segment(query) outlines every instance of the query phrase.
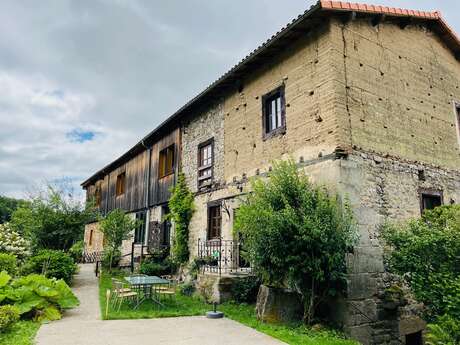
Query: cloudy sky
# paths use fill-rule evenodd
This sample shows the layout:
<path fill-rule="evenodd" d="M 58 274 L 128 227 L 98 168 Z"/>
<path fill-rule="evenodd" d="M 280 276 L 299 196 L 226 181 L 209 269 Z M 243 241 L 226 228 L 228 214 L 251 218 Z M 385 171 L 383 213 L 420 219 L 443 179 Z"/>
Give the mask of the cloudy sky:
<path fill-rule="evenodd" d="M 170 0 L 166 1 L 132 0 L 0 0 L 0 194 L 21 197 L 30 186 L 48 181 L 71 180 L 77 187 L 80 182 L 130 148 L 133 144 L 272 34 L 310 6 L 315 1 L 297 0 L 276 1 L 272 0 Z M 460 33 L 460 3 L 456 0 L 429 1 L 425 0 L 402 1 L 375 0 L 378 4 L 428 10 L 440 9 L 456 31 Z"/>

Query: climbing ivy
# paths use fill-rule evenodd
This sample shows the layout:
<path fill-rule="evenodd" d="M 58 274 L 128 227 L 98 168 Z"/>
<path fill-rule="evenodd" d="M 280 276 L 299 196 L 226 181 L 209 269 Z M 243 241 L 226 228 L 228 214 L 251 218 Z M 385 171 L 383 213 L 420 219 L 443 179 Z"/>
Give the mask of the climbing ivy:
<path fill-rule="evenodd" d="M 169 201 L 170 217 L 175 226 L 172 250 L 172 259 L 178 264 L 184 264 L 188 262 L 189 258 L 189 250 L 188 246 L 189 232 L 189 224 L 194 211 L 193 194 L 188 187 L 184 174 L 180 172 L 177 183 L 172 190 L 172 195 Z"/>

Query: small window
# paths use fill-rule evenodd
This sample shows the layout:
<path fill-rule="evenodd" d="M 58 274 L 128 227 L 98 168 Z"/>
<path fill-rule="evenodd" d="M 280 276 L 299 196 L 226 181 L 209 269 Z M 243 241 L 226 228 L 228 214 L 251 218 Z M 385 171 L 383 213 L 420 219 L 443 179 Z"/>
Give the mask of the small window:
<path fill-rule="evenodd" d="M 199 145 L 198 150 L 198 187 L 203 187 L 208 186 L 212 183 L 213 173 L 213 162 L 214 158 L 213 145 L 213 141 L 212 139 L 208 141 Z"/>
<path fill-rule="evenodd" d="M 161 178 L 169 175 L 174 173 L 174 166 L 175 162 L 174 155 L 174 145 L 172 145 L 160 151 L 159 160 L 159 178 Z"/>
<path fill-rule="evenodd" d="M 117 176 L 116 185 L 116 196 L 120 196 L 124 194 L 125 192 L 125 187 L 126 173 L 124 172 L 122 173 L 121 173 Z"/>
<path fill-rule="evenodd" d="M 423 345 L 423 338 L 422 333 L 420 330 L 419 332 L 408 334 L 405 336 L 406 340 L 406 345 Z"/>
<path fill-rule="evenodd" d="M 221 206 L 219 205 L 208 206 L 208 240 L 213 240 L 220 239 L 221 237 L 221 223 L 222 218 L 221 213 Z"/>
<path fill-rule="evenodd" d="M 421 213 L 422 213 L 426 210 L 430 210 L 442 205 L 443 203 L 442 192 L 438 191 L 432 191 L 424 190 L 426 191 L 421 191 L 420 197 L 421 207 Z"/>
<path fill-rule="evenodd" d="M 271 92 L 267 94 L 262 97 L 263 117 L 263 123 L 264 137 L 269 137 L 277 134 L 284 133 L 285 127 L 285 104 L 284 85 Z"/>
<path fill-rule="evenodd" d="M 455 103 L 455 111 L 457 131 L 459 146 L 460 144 L 460 103 Z"/>
<path fill-rule="evenodd" d="M 144 243 L 145 235 L 146 214 L 146 212 L 145 211 L 141 212 L 136 213 L 136 219 L 139 223 L 139 224 L 135 230 L 134 237 L 134 243 L 138 243 L 139 244 Z"/>
<path fill-rule="evenodd" d="M 89 239 L 89 243 L 88 243 L 91 248 L 93 241 L 93 230 L 90 230 Z"/>

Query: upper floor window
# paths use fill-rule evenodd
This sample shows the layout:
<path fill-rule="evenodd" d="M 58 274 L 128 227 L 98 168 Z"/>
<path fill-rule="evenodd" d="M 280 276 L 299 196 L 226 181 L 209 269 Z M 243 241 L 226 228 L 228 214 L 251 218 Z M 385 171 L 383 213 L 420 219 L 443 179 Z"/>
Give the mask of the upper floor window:
<path fill-rule="evenodd" d="M 262 97 L 263 117 L 263 127 L 264 137 L 269 137 L 273 135 L 279 134 L 284 132 L 286 124 L 285 123 L 285 104 L 284 85 L 278 88 L 267 94 Z"/>
<path fill-rule="evenodd" d="M 421 213 L 422 213 L 426 210 L 430 210 L 442 205 L 443 203 L 443 198 L 442 191 L 430 190 L 422 190 L 420 193 L 420 203 Z"/>
<path fill-rule="evenodd" d="M 116 196 L 120 196 L 124 194 L 125 192 L 126 174 L 127 173 L 123 172 L 118 175 L 117 174 L 116 185 Z"/>
<path fill-rule="evenodd" d="M 175 161 L 174 152 L 174 144 L 160 151 L 159 160 L 159 178 L 161 178 L 174 173 L 174 165 Z"/>
<path fill-rule="evenodd" d="M 212 139 L 199 145 L 198 150 L 198 187 L 202 187 L 210 185 L 212 181 L 213 175 L 213 163 L 214 157 L 213 146 L 213 139 Z"/>

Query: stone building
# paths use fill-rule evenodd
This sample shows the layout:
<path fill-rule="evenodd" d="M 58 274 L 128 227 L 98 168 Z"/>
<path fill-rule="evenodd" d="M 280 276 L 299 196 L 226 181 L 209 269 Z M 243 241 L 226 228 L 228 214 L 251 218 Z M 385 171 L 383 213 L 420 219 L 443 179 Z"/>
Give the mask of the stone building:
<path fill-rule="evenodd" d="M 233 217 L 241 199 L 249 190 L 248 180 L 255 176 L 266 176 L 273 160 L 291 157 L 316 182 L 323 183 L 350 199 L 359 224 L 360 240 L 348 262 L 349 272 L 346 298 L 336 303 L 333 313 L 349 334 L 365 344 L 420 344 L 424 323 L 416 314 L 414 304 L 389 309 L 382 296 L 392 279 L 385 271 L 379 234 L 379 225 L 386 220 L 401 220 L 420 215 L 423 210 L 443 204 L 458 203 L 460 196 L 460 41 L 438 12 L 425 12 L 321 0 L 281 30 L 174 114 L 122 156 L 92 176 L 82 184 L 89 198 L 94 197 L 103 214 L 118 207 L 144 221 L 144 226 L 136 229 L 131 240 L 122 245 L 127 260 L 136 258 L 146 246 L 167 246 L 170 242 L 170 227 L 164 218 L 168 211 L 169 187 L 174 184 L 179 170 L 183 172 L 195 196 L 196 211 L 191 222 L 189 247 L 193 256 L 209 257 L 217 251 L 220 259 L 208 265 L 209 277 L 229 277 L 244 274 L 250 268 L 239 256 L 239 244 L 233 233 Z M 85 234 L 86 251 L 100 250 L 102 239 L 95 224 L 88 224 Z"/>

